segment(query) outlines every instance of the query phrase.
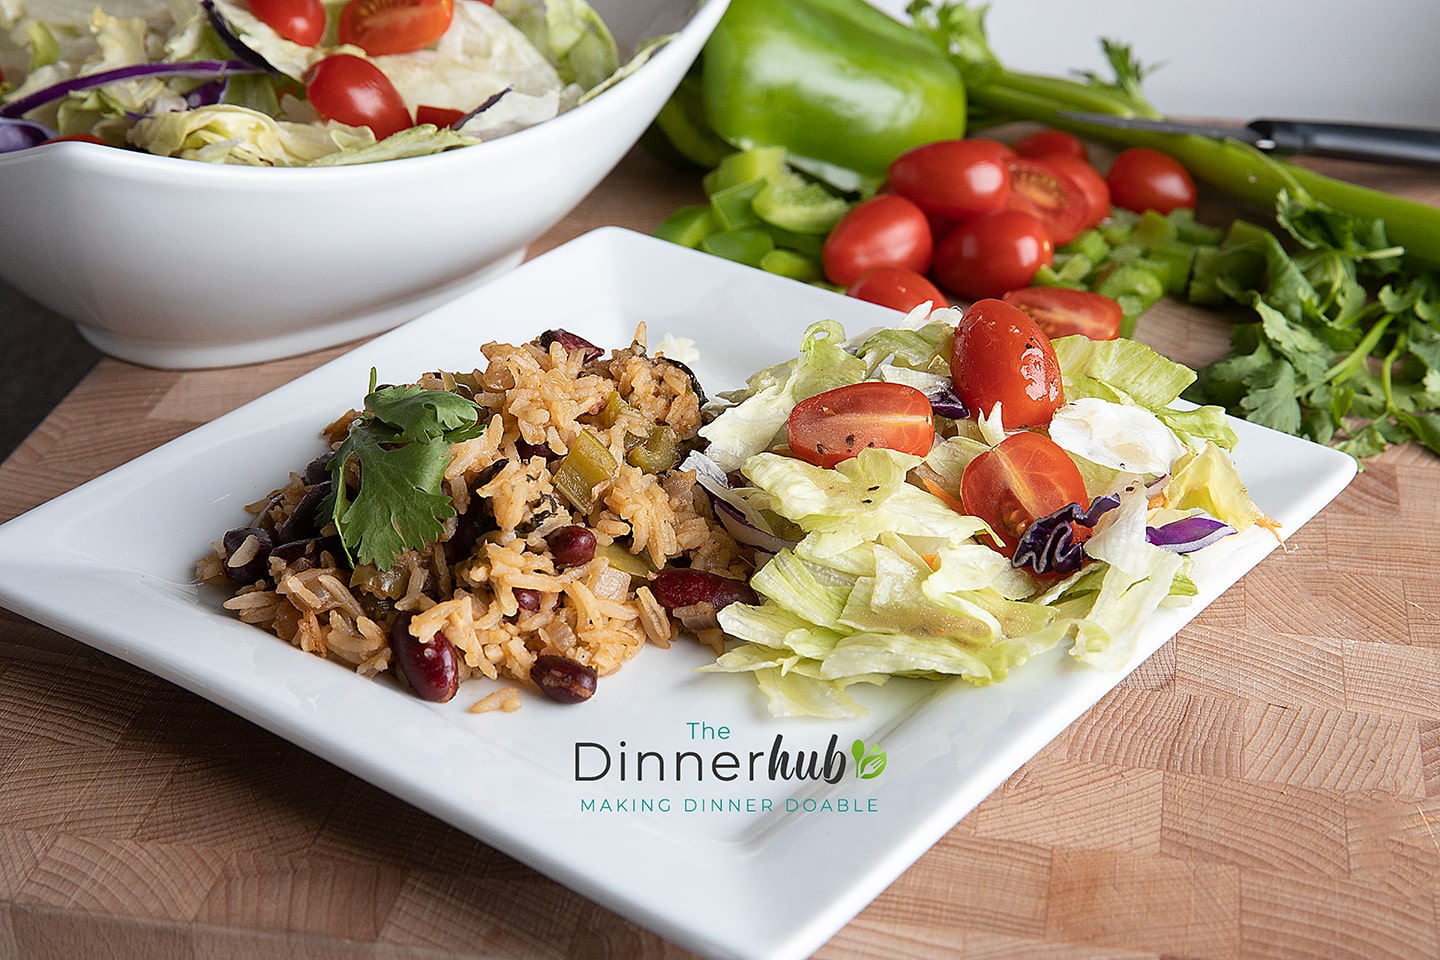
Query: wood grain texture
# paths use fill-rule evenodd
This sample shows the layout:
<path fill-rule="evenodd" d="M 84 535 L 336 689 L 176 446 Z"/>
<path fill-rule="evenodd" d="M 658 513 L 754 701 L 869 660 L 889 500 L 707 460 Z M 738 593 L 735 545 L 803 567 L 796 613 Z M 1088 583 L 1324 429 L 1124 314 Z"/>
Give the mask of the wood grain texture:
<path fill-rule="evenodd" d="M 818 952 L 822 960 L 916 960 L 960 956 L 985 960 L 1431 960 L 1440 955 L 1440 561 L 1435 550 L 1440 461 L 1422 450 L 1401 447 L 1373 460 L 1336 501 L 1003 784 Z M 456 830 L 188 692 L 11 614 L 0 611 L 0 958 L 384 958 L 606 958 L 682 960 L 693 955 L 588 901 Z M 252 367 L 175 374 L 104 360 L 0 469 L 0 518 L 11 517 L 296 377 L 341 350 Z M 633 154 L 584 205 L 531 250 L 537 254 L 604 223 L 650 230 L 676 205 L 699 197 L 695 181 Z M 1166 303 L 1145 320 L 1141 337 L 1195 365 L 1224 353 L 1227 330 L 1213 316 Z M 1431 202 L 1440 202 L 1440 177 L 1338 164 L 1344 174 Z"/>

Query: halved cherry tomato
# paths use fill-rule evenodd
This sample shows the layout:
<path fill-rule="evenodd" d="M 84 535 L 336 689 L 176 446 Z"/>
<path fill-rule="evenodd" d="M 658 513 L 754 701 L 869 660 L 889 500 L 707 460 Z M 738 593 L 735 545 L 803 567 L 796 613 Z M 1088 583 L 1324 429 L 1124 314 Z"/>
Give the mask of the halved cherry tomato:
<path fill-rule="evenodd" d="M 45 144 L 63 142 L 82 142 L 105 146 L 109 146 L 108 142 L 91 133 L 76 133 L 52 138 L 42 141 L 41 145 Z"/>
<path fill-rule="evenodd" d="M 928 278 L 906 267 L 882 266 L 869 270 L 847 289 L 847 295 L 908 313 L 912 309 L 927 301 L 932 302 L 936 310 L 949 306 L 949 301 Z"/>
<path fill-rule="evenodd" d="M 1023 210 L 1039 218 L 1045 225 L 1055 245 L 1063 245 L 1078 236 L 1086 220 L 1089 209 L 1081 189 L 1046 160 L 1017 156 L 1009 161 L 1012 188 L 1007 204 L 1011 209 Z"/>
<path fill-rule="evenodd" d="M 1082 194 L 1087 214 L 1081 225 L 1081 229 L 1088 229 L 1097 225 L 1112 213 L 1112 206 L 1110 190 L 1103 176 L 1088 161 L 1064 155 L 1051 155 L 1044 160 L 1073 182 Z"/>
<path fill-rule="evenodd" d="M 893 191 L 913 201 L 928 214 L 951 219 L 963 219 L 1003 208 L 1010 193 L 1010 172 L 1004 160 L 991 145 L 975 140 L 954 139 L 928 143 L 904 152 L 892 162 L 888 170 L 888 184 Z"/>
<path fill-rule="evenodd" d="M 1027 314 L 1014 305 L 995 299 L 982 299 L 974 303 L 964 312 L 954 335 L 950 367 L 953 384 L 960 398 L 970 410 L 989 417 L 998 402 L 1001 406 L 1001 419 L 1005 429 L 1046 425 L 1065 400 L 1060 368 L 1051 340 Z"/>
<path fill-rule="evenodd" d="M 314 47 L 322 40 L 327 26 L 326 12 L 321 0 L 250 0 L 250 11 L 283 38 L 305 46 Z"/>
<path fill-rule="evenodd" d="M 928 455 L 934 440 L 933 411 L 925 394 L 913 386 L 896 382 L 866 381 L 827 391 L 802 401 L 793 408 L 787 422 L 787 439 L 792 454 L 812 464 L 828 468 L 855 456 L 866 448 L 879 447 L 920 456 Z"/>
<path fill-rule="evenodd" d="M 1019 156 L 1048 159 L 1055 156 L 1068 156 L 1088 162 L 1088 148 L 1080 138 L 1066 131 L 1054 129 L 1046 129 L 1025 136 L 1016 141 L 1012 147 Z"/>
<path fill-rule="evenodd" d="M 465 116 L 465 112 L 457 109 L 424 105 L 418 105 L 416 111 L 416 124 L 431 124 L 439 128 L 448 127 L 456 121 Z"/>
<path fill-rule="evenodd" d="M 822 248 L 822 262 L 826 276 L 834 284 L 848 287 L 867 271 L 879 266 L 903 266 L 923 275 L 929 268 L 934 248 L 930 225 L 923 211 L 913 202 L 896 194 L 881 194 L 863 201 L 851 208 L 840 220 L 827 237 Z"/>
<path fill-rule="evenodd" d="M 350 0 L 341 10 L 338 28 L 340 42 L 354 44 L 373 56 L 413 52 L 434 43 L 446 32 L 453 18 L 455 0 Z"/>
<path fill-rule="evenodd" d="M 1044 225 L 1033 215 L 1017 210 L 1003 209 L 961 222 L 937 244 L 933 260 L 932 275 L 941 287 L 969 300 L 998 297 L 1008 290 L 1030 285 L 1040 267 L 1053 262 L 1054 246 Z"/>
<path fill-rule="evenodd" d="M 1179 208 L 1195 208 L 1197 200 L 1197 188 L 1191 176 L 1182 164 L 1163 152 L 1148 148 L 1136 147 L 1121 151 L 1105 175 L 1115 205 L 1136 212 L 1143 212 L 1148 209 L 1164 214 Z"/>
<path fill-rule="evenodd" d="M 306 93 L 311 104 L 323 119 L 352 125 L 369 127 L 378 140 L 412 126 L 412 120 L 401 96 L 385 74 L 367 60 L 350 54 L 336 54 L 315 62 L 306 74 Z"/>
<path fill-rule="evenodd" d="M 1118 338 L 1123 317 L 1123 309 L 1119 303 L 1110 297 L 1092 291 L 1053 287 L 1027 287 L 1005 293 L 1001 300 L 1023 310 L 1050 339 L 1077 334 L 1096 340 L 1109 340 Z"/>
<path fill-rule="evenodd" d="M 995 447 L 980 454 L 966 466 L 961 479 L 961 499 L 966 513 L 986 521 L 1001 540 L 1006 554 L 1013 554 L 1021 536 L 1031 523 L 1073 503 L 1085 505 L 1088 501 L 1084 481 L 1074 461 L 1052 440 L 1040 433 L 1022 431 L 1010 435 Z M 1088 536 L 1088 528 L 1072 524 L 1077 540 Z"/>

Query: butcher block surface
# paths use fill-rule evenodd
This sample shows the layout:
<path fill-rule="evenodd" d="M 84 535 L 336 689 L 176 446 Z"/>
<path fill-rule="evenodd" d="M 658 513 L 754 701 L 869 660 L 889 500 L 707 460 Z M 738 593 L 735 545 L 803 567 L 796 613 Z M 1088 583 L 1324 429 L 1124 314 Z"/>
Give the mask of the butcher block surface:
<path fill-rule="evenodd" d="M 1418 447 L 1399 447 L 1369 461 L 1338 498 L 1002 785 L 816 954 L 825 960 L 913 958 L 1435 960 L 1440 945 L 1440 459 Z M 22 618 L 0 610 L 0 958 L 598 958 L 676 960 L 693 955 L 399 800 L 187 691 Z M 8 519 L 289 381 L 343 351 L 337 349 L 253 367 L 170 373 L 104 359 L 0 468 L 0 520 Z M 698 183 L 636 152 L 576 211 L 531 250 L 532 256 L 605 223 L 649 232 L 677 205 L 697 199 Z M 1223 355 L 1228 329 L 1215 315 L 1165 302 L 1143 319 L 1139 338 L 1194 366 Z M 1326 170 L 1440 206 L 1440 174 L 1335 163 Z M 726 890 L 714 890 L 715 911 L 726 910 Z"/>

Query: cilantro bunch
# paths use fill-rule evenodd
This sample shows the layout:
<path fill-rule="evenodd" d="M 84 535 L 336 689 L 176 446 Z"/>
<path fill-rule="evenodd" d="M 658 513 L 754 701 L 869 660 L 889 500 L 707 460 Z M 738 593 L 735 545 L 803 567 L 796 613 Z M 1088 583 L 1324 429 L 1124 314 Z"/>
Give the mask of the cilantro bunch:
<path fill-rule="evenodd" d="M 441 535 L 444 521 L 456 513 L 443 488 L 444 472 L 450 460 L 450 445 L 480 435 L 486 426 L 479 418 L 480 407 L 471 400 L 453 392 L 410 385 L 376 388 L 376 373 L 373 369 L 364 412 L 352 425 L 327 467 L 333 479 L 332 495 L 320 509 L 333 520 L 349 560 L 389 569 L 406 549 L 420 549 Z M 351 460 L 357 463 L 360 483 L 353 501 L 344 479 Z"/>
<path fill-rule="evenodd" d="M 1337 447 L 1361 459 L 1382 452 L 1389 444 L 1415 441 L 1440 454 L 1440 271 L 1402 257 L 1403 249 L 1388 242 L 1383 220 L 1336 211 L 1299 189 L 1283 191 L 1277 201 L 1277 222 L 1294 241 L 1292 255 L 1272 232 L 1239 220 L 1213 257 L 1198 259 L 1190 290 L 1211 289 L 1218 295 L 1253 308 L 1256 318 L 1233 329 L 1230 356 L 1202 368 L 1188 399 L 1219 404 L 1248 420 Z"/>

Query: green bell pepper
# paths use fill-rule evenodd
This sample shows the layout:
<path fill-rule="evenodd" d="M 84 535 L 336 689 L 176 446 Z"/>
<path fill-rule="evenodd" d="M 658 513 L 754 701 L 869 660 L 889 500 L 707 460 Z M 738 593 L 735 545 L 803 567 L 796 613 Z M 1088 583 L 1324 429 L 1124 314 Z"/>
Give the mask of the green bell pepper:
<path fill-rule="evenodd" d="M 933 44 L 862 0 L 732 0 L 697 63 L 702 118 L 690 118 L 736 147 L 778 146 L 786 149 L 791 165 L 846 191 L 873 189 L 882 182 L 891 161 L 907 149 L 933 141 L 964 136 L 967 99 L 959 71 Z"/>

